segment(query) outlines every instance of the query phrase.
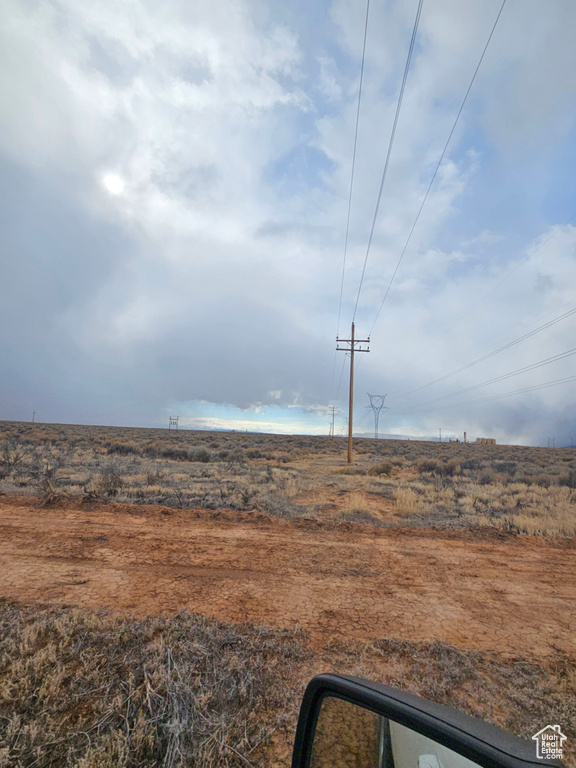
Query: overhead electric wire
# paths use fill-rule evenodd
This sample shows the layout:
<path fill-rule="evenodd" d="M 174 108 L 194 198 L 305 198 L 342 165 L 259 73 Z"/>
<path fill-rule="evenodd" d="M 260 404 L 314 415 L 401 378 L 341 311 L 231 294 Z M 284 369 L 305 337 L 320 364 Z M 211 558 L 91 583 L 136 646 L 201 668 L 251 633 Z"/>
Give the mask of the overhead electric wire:
<path fill-rule="evenodd" d="M 567 312 L 530 331 L 518 338 L 500 347 L 493 351 L 482 356 L 455 370 L 421 386 L 398 395 L 397 398 L 402 398 L 440 382 L 500 353 L 548 328 L 569 317 L 576 314 L 576 307 Z"/>
<path fill-rule="evenodd" d="M 491 288 L 474 304 L 469 308 L 468 312 L 470 313 L 483 303 L 485 299 L 495 291 L 518 269 L 533 258 L 543 247 L 559 233 L 560 229 L 557 227 L 550 233 L 548 237 L 539 244 L 534 250 L 518 263 L 502 278 Z M 573 222 L 575 216 L 571 216 L 568 220 L 563 223 L 560 228 L 566 227 Z"/>
<path fill-rule="evenodd" d="M 420 207 L 389 283 L 369 335 L 371 335 L 379 317 L 397 273 L 411 239 L 416 226 L 428 197 L 433 184 L 457 125 L 477 75 L 486 53 L 507 0 L 503 0 L 502 4 L 473 75 L 449 135 L 441 155 L 435 169 Z"/>
<path fill-rule="evenodd" d="M 352 196 L 356 156 L 361 100 L 364 68 L 370 1 L 371 0 L 367 0 L 365 21 L 361 65 L 357 108 L 351 174 L 346 227 L 342 269 L 337 326 L 337 336 L 339 335 L 344 282 L 348 243 Z M 336 350 L 335 349 L 334 356 L 331 390 L 333 394 L 334 381 L 336 366 Z M 339 381 L 336 399 L 341 385 Z M 340 382 L 342 377 L 341 373 Z"/>
<path fill-rule="evenodd" d="M 389 142 L 386 159 L 381 181 L 369 238 L 357 296 L 353 316 L 354 321 L 362 288 L 366 267 L 371 245 L 385 181 L 387 174 L 392 149 L 394 141 L 405 88 L 412 57 L 421 13 L 423 0 L 419 1 L 406 63 L 392 130 Z"/>
<path fill-rule="evenodd" d="M 414 409 L 419 408 L 472 391 L 526 372 L 532 370 L 539 368 L 566 358 L 576 354 L 576 347 L 538 362 L 499 376 L 493 378 L 484 382 L 429 400 L 415 407 Z"/>
<path fill-rule="evenodd" d="M 367 0 L 362 55 L 356 119 L 354 140 L 352 164 L 348 205 L 345 238 L 341 282 L 338 316 L 338 326 L 337 333 L 339 333 L 340 327 L 341 312 L 345 272 L 345 268 L 347 253 L 351 208 L 353 186 L 355 167 L 357 145 L 359 122 L 365 57 L 367 35 L 370 0 Z"/>
<path fill-rule="evenodd" d="M 554 230 L 535 250 L 524 258 L 521 262 L 517 264 L 497 283 L 484 294 L 475 305 L 472 306 L 471 310 L 476 308 L 478 306 L 501 285 L 520 267 L 535 256 L 537 252 L 553 238 L 557 234 L 558 230 Z M 570 222 L 570 219 L 564 226 Z"/>
<path fill-rule="evenodd" d="M 345 364 L 347 355 L 343 356 L 342 366 L 341 370 L 337 389 L 335 398 L 332 399 L 337 400 L 338 400 L 338 397 L 342 380 Z"/>
<path fill-rule="evenodd" d="M 515 395 L 539 390 L 555 386 L 563 383 L 567 383 L 572 381 L 576 381 L 576 376 L 572 376 L 556 380 L 509 392 L 478 399 L 477 400 L 462 402 L 464 403 L 450 404 L 439 407 L 442 408 L 454 408 L 462 406 L 466 406 L 499 399 Z"/>

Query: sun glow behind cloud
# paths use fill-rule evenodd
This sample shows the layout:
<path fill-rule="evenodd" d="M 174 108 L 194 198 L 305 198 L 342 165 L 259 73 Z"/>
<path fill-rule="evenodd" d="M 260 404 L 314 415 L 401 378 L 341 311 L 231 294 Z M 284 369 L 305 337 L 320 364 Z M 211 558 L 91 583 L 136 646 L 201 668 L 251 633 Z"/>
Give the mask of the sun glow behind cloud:
<path fill-rule="evenodd" d="M 168 403 L 183 417 L 191 399 L 210 401 L 213 415 L 222 419 L 222 404 L 233 403 L 242 421 L 252 404 L 278 406 L 264 420 L 276 429 L 324 429 L 309 409 L 337 397 L 345 408 L 348 373 L 333 361 L 364 17 L 354 0 L 321 0 L 314 14 L 301 4 L 268 3 L 266 15 L 255 0 L 189 5 L 132 3 L 130 14 L 109 2 L 66 1 L 30 6 L 22 0 L 6 0 L 1 11 L 10 22 L 0 27 L 0 93 L 6 106 L 0 119 L 0 149 L 15 171 L 3 175 L 11 206 L 4 286 L 0 290 L 13 348 L 6 351 L 2 395 L 16 418 L 32 399 L 46 398 L 45 419 L 75 420 L 98 401 L 103 414 L 129 411 L 133 423 L 161 422 Z M 576 5 L 566 0 L 526 0 L 521 11 L 508 2 L 425 208 L 357 376 L 357 426 L 362 432 L 367 391 L 397 395 L 440 377 L 531 328 L 535 318 L 570 301 L 576 266 L 576 229 L 565 225 L 575 200 L 573 75 L 576 59 L 571 33 L 576 21 Z M 367 335 L 501 0 L 439 0 L 425 8 L 358 310 L 356 333 Z M 348 334 L 401 73 L 413 22 L 414 3 L 377 1 L 371 9 L 340 332 Z M 459 431 L 545 436 L 570 405 L 570 392 L 559 389 L 454 412 L 408 409 L 420 396 L 395 402 L 385 420 L 390 428 Z M 572 346 L 569 324 L 456 379 L 422 395 L 422 401 L 520 367 Z M 16 378 L 24 352 L 32 368 L 23 384 Z M 57 326 L 62 344 L 50 353 L 49 329 Z M 572 373 L 560 363 L 541 381 Z M 10 304 L 17 284 L 30 300 Z M 53 401 L 34 386 L 44 376 Z"/>
<path fill-rule="evenodd" d="M 103 177 L 102 182 L 109 193 L 115 196 L 121 195 L 125 190 L 125 182 L 119 175 L 115 174 L 107 174 Z"/>

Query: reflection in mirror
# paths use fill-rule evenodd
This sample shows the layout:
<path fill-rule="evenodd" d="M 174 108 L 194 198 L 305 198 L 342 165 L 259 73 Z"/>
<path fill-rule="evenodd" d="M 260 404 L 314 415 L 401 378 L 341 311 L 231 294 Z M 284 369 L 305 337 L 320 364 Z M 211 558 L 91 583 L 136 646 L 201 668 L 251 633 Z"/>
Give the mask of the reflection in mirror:
<path fill-rule="evenodd" d="M 310 768 L 378 768 L 379 725 L 379 716 L 359 706 L 331 696 L 326 696 L 322 702 L 315 730 L 311 759 Z"/>
<path fill-rule="evenodd" d="M 315 731 L 309 768 L 478 768 L 477 764 L 446 747 L 404 726 L 380 716 L 358 705 L 327 695 L 322 702 Z"/>
<path fill-rule="evenodd" d="M 477 768 L 477 764 L 427 737 L 417 733 L 408 728 L 393 721 L 389 721 L 390 742 L 394 768 Z"/>

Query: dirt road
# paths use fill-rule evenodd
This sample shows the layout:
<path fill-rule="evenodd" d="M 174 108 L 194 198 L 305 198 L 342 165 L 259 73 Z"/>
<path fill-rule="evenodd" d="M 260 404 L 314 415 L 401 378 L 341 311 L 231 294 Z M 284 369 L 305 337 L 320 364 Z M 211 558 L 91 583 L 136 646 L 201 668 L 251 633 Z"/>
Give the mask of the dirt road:
<path fill-rule="evenodd" d="M 248 514 L 164 510 L 124 505 L 104 505 L 95 507 L 39 508 L 34 498 L 0 496 L 0 596 L 22 600 L 65 603 L 139 614 L 163 614 L 185 609 L 223 620 L 255 622 L 280 627 L 302 626 L 318 650 L 334 639 L 366 642 L 387 636 L 422 641 L 438 639 L 465 648 L 493 651 L 535 659 L 547 656 L 555 647 L 573 652 L 576 633 L 576 545 L 571 539 L 554 540 L 486 533 L 474 536 L 469 532 L 380 529 L 350 525 L 332 529 L 310 522 L 293 523 L 261 516 L 251 522 Z"/>

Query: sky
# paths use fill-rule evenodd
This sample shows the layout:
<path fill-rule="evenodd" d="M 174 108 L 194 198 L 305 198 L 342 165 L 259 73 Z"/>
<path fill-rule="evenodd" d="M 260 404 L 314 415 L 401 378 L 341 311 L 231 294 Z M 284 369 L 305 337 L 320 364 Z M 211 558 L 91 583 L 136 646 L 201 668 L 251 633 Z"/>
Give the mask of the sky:
<path fill-rule="evenodd" d="M 353 184 L 350 194 L 366 6 L 354 1 L 213 0 L 209 3 L 167 1 L 4 0 L 0 8 L 0 217 L 0 419 L 93 424 L 167 426 L 169 415 L 178 416 L 181 427 L 327 435 L 335 405 L 337 435 L 347 432 L 348 357 L 335 349 L 335 337 L 348 338 L 353 317 L 357 338 L 370 337 L 370 353 L 356 355 L 354 433 L 371 435 L 375 425 L 367 394 L 387 394 L 379 432 L 391 436 L 489 436 L 506 443 L 570 445 L 576 434 L 573 391 L 575 371 L 576 283 L 576 4 L 571 0 L 507 0 L 396 275 L 392 277 L 503 0 L 424 0 L 378 213 L 374 215 L 417 8 L 418 0 L 370 0 Z M 489 354 L 547 323 L 553 324 L 498 353 Z M 561 358 L 493 383 L 486 383 L 557 356 Z"/>

